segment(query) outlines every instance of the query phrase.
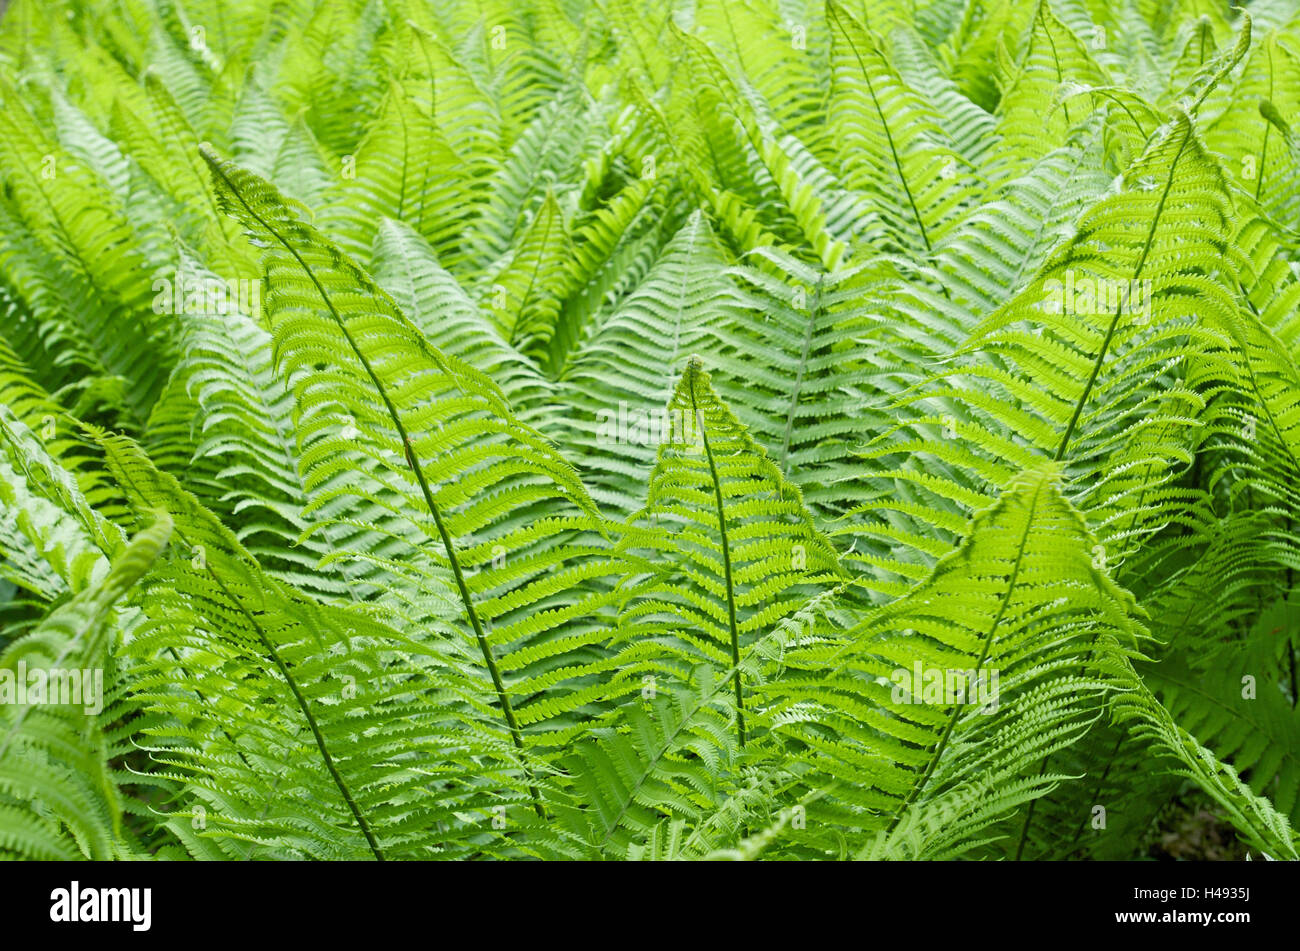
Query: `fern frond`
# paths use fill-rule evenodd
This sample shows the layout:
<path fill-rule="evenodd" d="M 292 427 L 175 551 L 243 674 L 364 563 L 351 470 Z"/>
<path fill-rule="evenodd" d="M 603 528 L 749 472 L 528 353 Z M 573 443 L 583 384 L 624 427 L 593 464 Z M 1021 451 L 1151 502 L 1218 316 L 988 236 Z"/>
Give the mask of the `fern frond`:
<path fill-rule="evenodd" d="M 1065 777 L 1038 769 L 1043 755 L 1074 743 L 1100 715 L 1112 675 L 1102 658 L 1132 650 L 1139 635 L 1133 599 L 1092 566 L 1087 526 L 1061 492 L 1058 471 L 1045 465 L 1016 477 L 996 503 L 975 516 L 963 545 L 939 561 L 930 577 L 908 594 L 875 611 L 838 643 L 818 644 L 787 654 L 788 674 L 757 689 L 766 704 L 761 719 L 784 738 L 793 755 L 808 768 L 802 782 L 827 794 L 808 808 L 817 828 L 845 827 L 863 834 L 894 833 L 913 809 L 948 809 L 930 803 L 948 796 L 969 804 L 974 782 L 991 793 L 960 827 L 966 842 L 998 819 L 1053 787 Z"/>
<path fill-rule="evenodd" d="M 10 645 L 0 658 L 0 693 L 4 694 L 0 719 L 0 853 L 9 858 L 46 859 L 103 859 L 132 857 L 138 847 L 123 820 L 121 796 L 110 770 L 103 718 L 104 691 L 112 688 L 111 644 L 114 606 L 145 575 L 168 543 L 172 521 L 163 513 L 126 546 L 102 581 L 53 611 L 30 634 Z"/>
<path fill-rule="evenodd" d="M 294 387 L 304 483 L 312 501 L 304 515 L 321 525 L 366 523 L 389 536 L 425 575 L 416 590 L 444 598 L 449 589 L 466 624 L 459 631 L 476 645 L 513 743 L 522 750 L 526 726 L 550 724 L 560 732 L 574 727 L 568 718 L 603 695 L 598 673 L 611 662 L 597 659 L 592 648 L 606 636 L 598 617 L 612 595 L 596 586 L 580 594 L 577 589 L 613 570 L 601 536 L 607 530 L 576 473 L 543 437 L 513 416 L 497 386 L 475 370 L 436 351 L 372 279 L 307 224 L 265 182 L 206 152 L 224 206 L 263 244 L 268 285 L 267 306 L 279 372 Z M 324 514 L 346 500 L 357 510 L 355 516 Z M 340 438 L 340 418 L 349 418 L 356 435 Z"/>

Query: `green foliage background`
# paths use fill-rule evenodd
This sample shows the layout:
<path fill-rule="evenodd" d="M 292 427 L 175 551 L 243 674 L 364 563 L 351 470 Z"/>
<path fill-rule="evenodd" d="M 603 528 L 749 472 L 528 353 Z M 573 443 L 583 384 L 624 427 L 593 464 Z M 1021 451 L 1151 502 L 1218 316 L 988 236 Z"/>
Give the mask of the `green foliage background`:
<path fill-rule="evenodd" d="M 1300 780 L 1295 572 L 1300 565 L 1300 300 L 1296 123 L 1300 120 L 1300 20 L 1291 2 L 1027 0 L 656 0 L 15 1 L 0 26 L 0 669 L 103 669 L 105 706 L 0 704 L 0 856 L 39 858 L 1140 858 L 1172 797 L 1207 801 L 1254 858 L 1296 859 Z M 997 672 L 997 702 L 899 695 L 893 677 L 921 669 Z"/>

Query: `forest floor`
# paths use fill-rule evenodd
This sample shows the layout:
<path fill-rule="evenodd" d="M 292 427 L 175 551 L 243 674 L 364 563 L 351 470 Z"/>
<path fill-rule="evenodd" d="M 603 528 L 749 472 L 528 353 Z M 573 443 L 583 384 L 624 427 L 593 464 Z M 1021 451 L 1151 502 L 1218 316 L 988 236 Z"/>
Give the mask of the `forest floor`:
<path fill-rule="evenodd" d="M 1159 817 L 1147 854 L 1149 858 L 1161 861 L 1242 861 L 1246 859 L 1248 850 L 1238 839 L 1231 824 L 1219 816 L 1214 809 L 1214 805 L 1197 791 L 1189 791 L 1174 799 Z"/>

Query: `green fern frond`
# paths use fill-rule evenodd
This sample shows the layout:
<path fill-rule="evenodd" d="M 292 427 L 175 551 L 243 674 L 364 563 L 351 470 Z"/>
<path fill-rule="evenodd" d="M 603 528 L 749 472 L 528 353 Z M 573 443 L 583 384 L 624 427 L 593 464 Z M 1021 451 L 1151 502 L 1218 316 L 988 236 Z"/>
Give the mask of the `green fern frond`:
<path fill-rule="evenodd" d="M 607 530 L 576 473 L 541 435 L 514 418 L 497 386 L 472 368 L 435 350 L 374 281 L 306 223 L 265 182 L 206 152 L 223 203 L 263 246 L 268 285 L 267 307 L 279 372 L 294 389 L 305 488 L 313 500 L 304 513 L 320 528 L 333 524 L 366 525 L 389 536 L 396 551 L 411 559 L 418 594 L 455 600 L 461 635 L 477 646 L 514 746 L 523 749 L 525 729 L 548 723 L 560 735 L 576 726 L 567 718 L 603 695 L 598 673 L 612 662 L 598 659 L 593 647 L 607 636 L 598 618 L 612 596 L 607 590 L 574 590 L 612 571 L 602 536 Z M 348 499 L 356 514 L 330 513 Z M 356 432 L 341 438 L 341 419 Z"/>
<path fill-rule="evenodd" d="M 627 586 L 628 605 L 619 617 L 617 643 L 628 644 L 631 655 L 644 659 L 649 669 L 684 679 L 701 663 L 732 668 L 739 744 L 745 746 L 746 732 L 742 660 L 755 643 L 802 608 L 814 595 L 844 578 L 835 549 L 815 527 L 799 493 L 717 396 L 698 357 L 690 360 L 668 407 L 670 423 L 650 477 L 646 507 L 632 518 L 625 544 L 637 560 L 652 565 L 647 580 Z"/>
<path fill-rule="evenodd" d="M 959 827 L 967 842 L 998 819 L 1048 790 L 1065 777 L 1039 769 L 1043 757 L 1076 741 L 1102 713 L 1101 702 L 1112 688 L 1109 656 L 1133 650 L 1139 634 L 1133 599 L 1094 567 L 1089 556 L 1090 536 L 1080 516 L 1062 494 L 1056 468 L 1046 465 L 1016 477 L 996 503 L 975 516 L 963 545 L 939 561 L 930 577 L 909 594 L 873 612 L 842 640 L 787 653 L 788 674 L 758 689 L 764 703 L 761 721 L 783 737 L 792 754 L 808 767 L 803 782 L 828 794 L 809 806 L 809 830 L 839 827 L 873 835 L 898 829 L 913 809 L 950 809 L 929 804 L 949 796 L 970 806 L 972 783 L 990 792 Z"/>
<path fill-rule="evenodd" d="M 149 570 L 167 544 L 173 523 L 164 513 L 127 545 L 102 581 L 51 612 L 30 634 L 10 645 L 0 658 L 0 691 L 5 695 L 0 709 L 0 853 L 9 858 L 45 859 L 103 859 L 132 857 L 138 847 L 123 820 L 121 795 L 108 763 L 103 713 L 104 691 L 112 688 L 113 608 Z"/>

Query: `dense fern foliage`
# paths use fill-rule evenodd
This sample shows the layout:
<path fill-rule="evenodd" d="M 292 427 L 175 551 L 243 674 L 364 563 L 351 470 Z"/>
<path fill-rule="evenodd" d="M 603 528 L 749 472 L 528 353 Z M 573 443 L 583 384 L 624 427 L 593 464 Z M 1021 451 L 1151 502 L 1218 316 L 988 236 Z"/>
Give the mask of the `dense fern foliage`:
<path fill-rule="evenodd" d="M 1300 522 L 1300 17 L 1289 0 L 1232 8 L 1216 0 L 340 0 L 14 0 L 0 29 L 0 857 L 264 859 L 1143 858 L 1174 802 L 1208 808 L 1252 858 L 1300 859 L 1300 713 L 1298 709 Z"/>

